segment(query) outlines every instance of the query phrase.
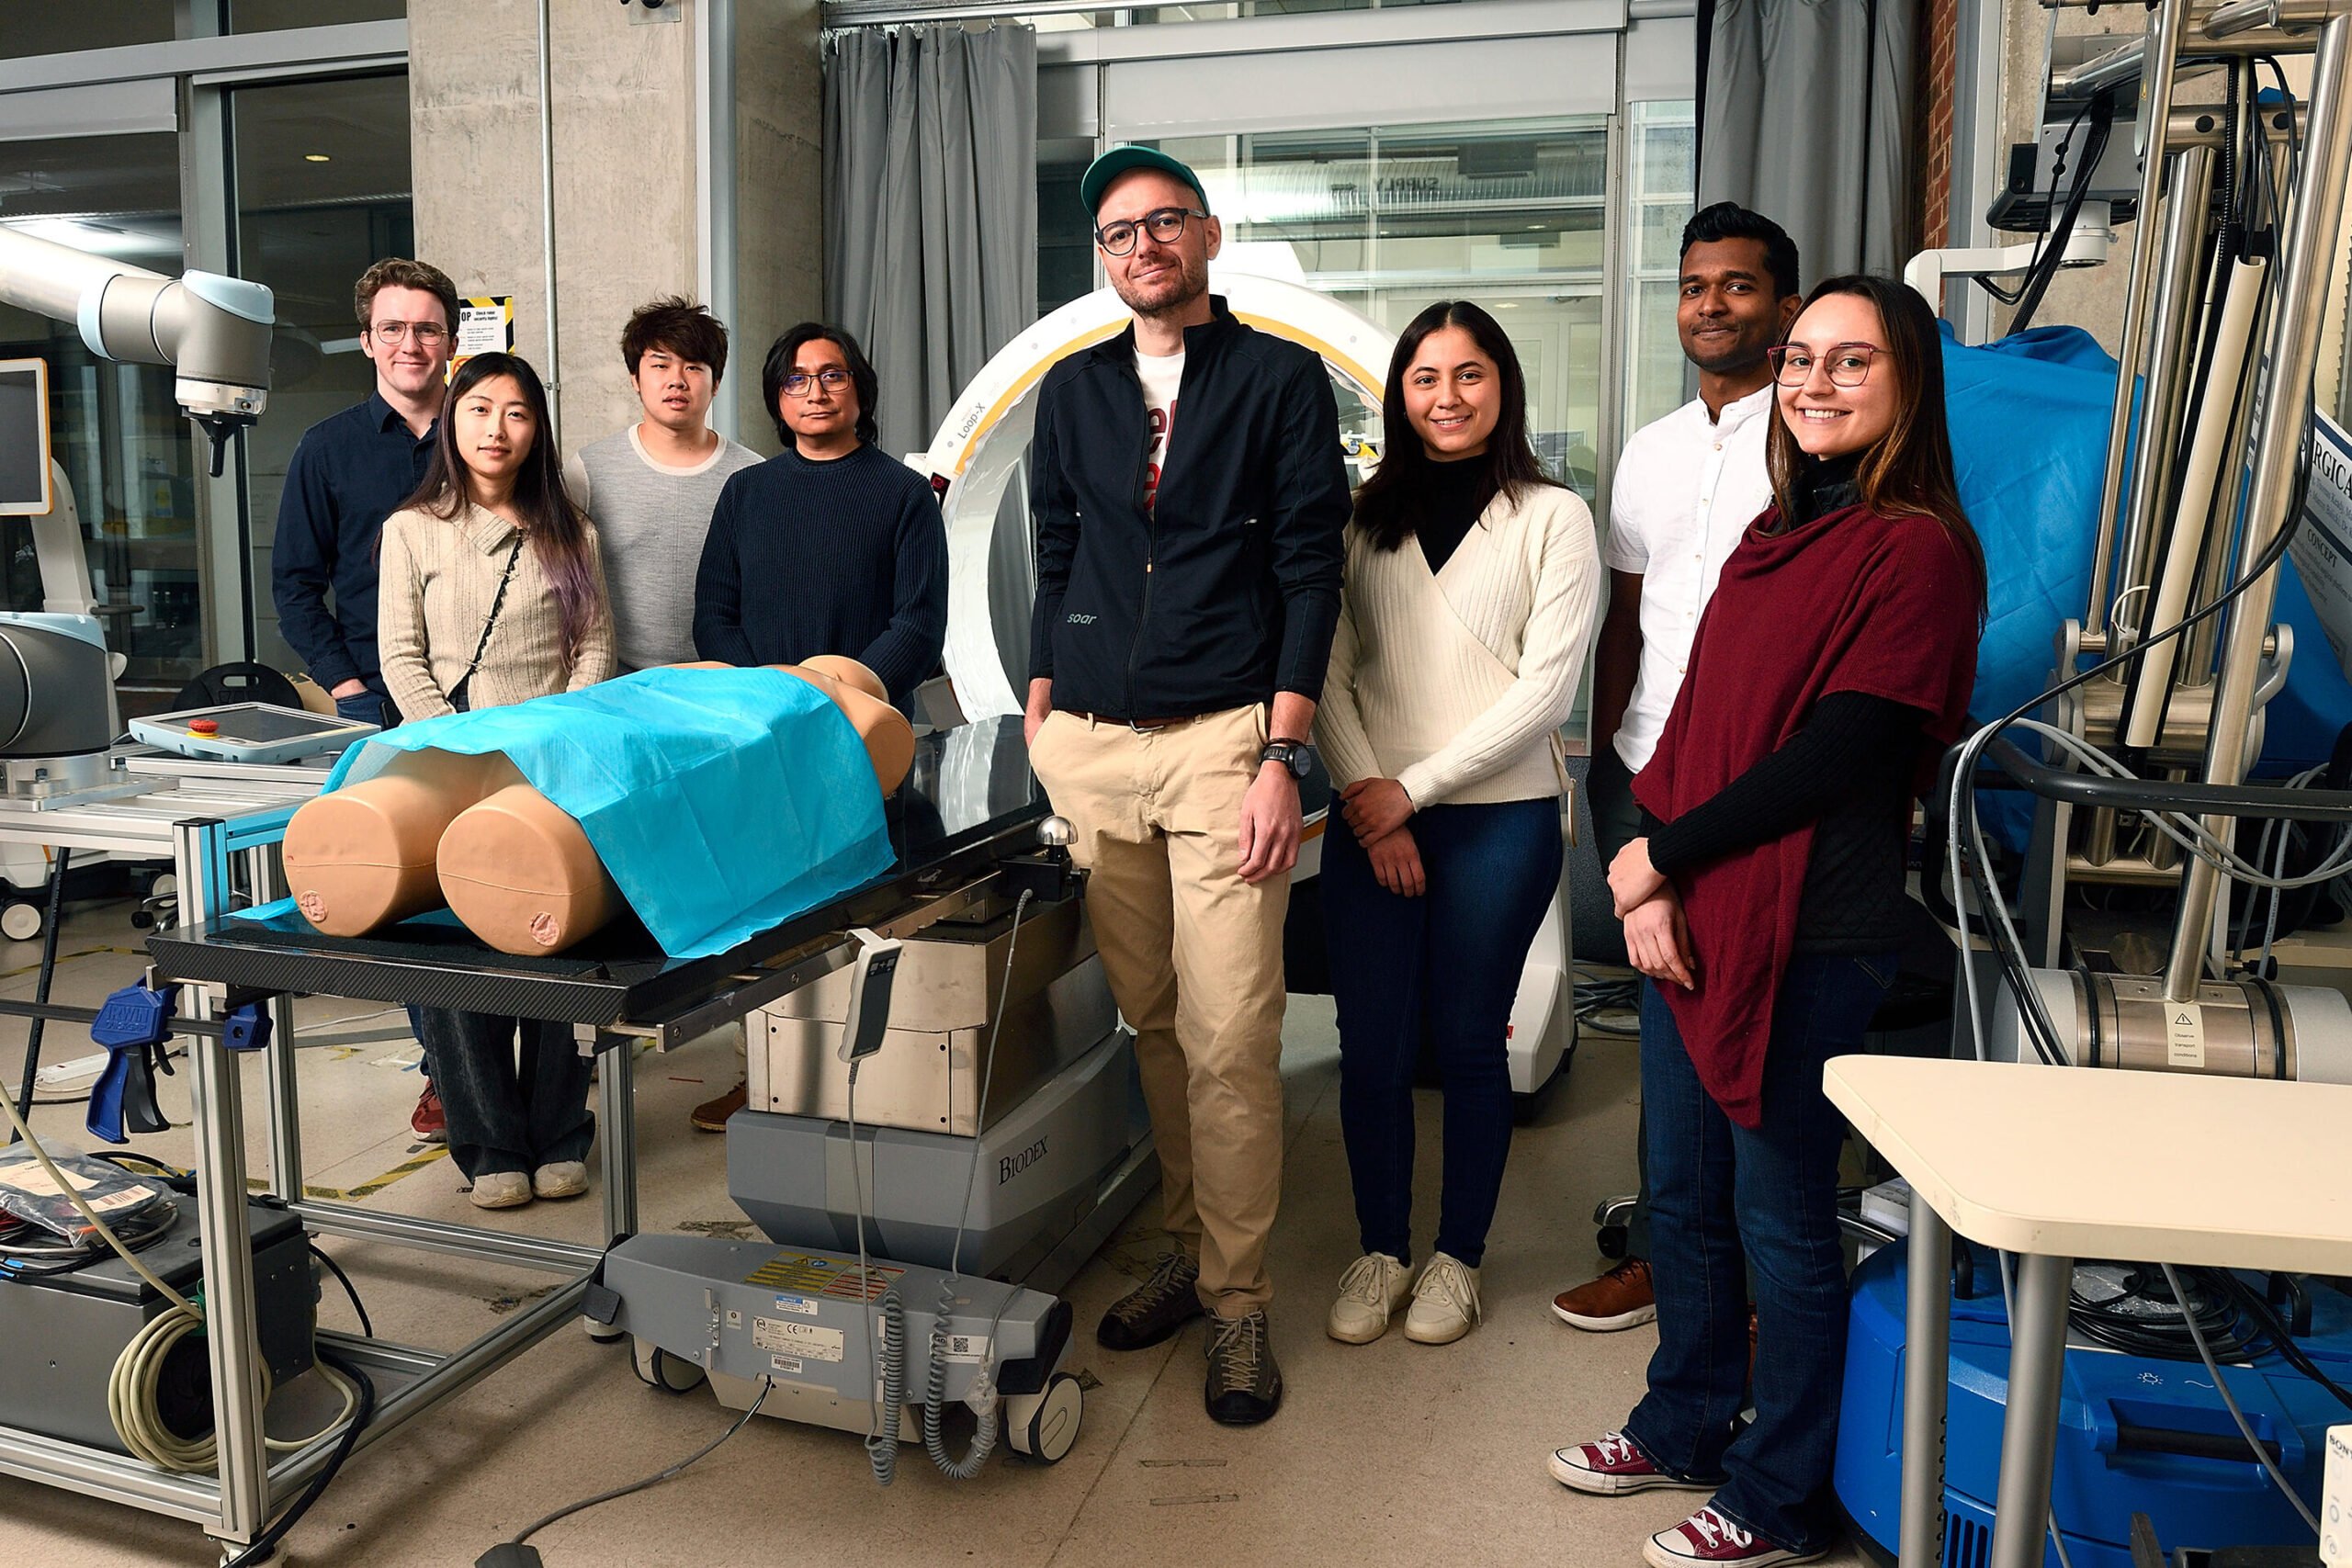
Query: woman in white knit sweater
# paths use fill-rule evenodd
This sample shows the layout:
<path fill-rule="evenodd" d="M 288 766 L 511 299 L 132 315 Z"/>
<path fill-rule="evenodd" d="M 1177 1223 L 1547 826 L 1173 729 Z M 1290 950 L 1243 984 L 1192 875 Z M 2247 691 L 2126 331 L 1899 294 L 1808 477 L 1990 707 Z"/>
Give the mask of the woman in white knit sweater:
<path fill-rule="evenodd" d="M 541 380 L 526 362 L 506 354 L 473 356 L 454 378 L 442 410 L 435 455 L 415 497 L 386 519 L 380 545 L 379 632 L 383 675 L 403 718 L 412 721 L 583 687 L 610 677 L 615 667 L 612 623 L 594 528 L 566 495 Z M 447 1117 L 448 1148 L 479 1207 L 498 1208 L 583 1193 L 594 1118 L 584 1109 L 589 1072 L 565 1025 L 447 1010 L 414 1009 L 413 1013 Z"/>
<path fill-rule="evenodd" d="M 1405 1333 L 1420 1343 L 1446 1343 L 1464 1336 L 1480 1316 L 1478 1273 L 1510 1138 L 1512 1104 L 1506 1054 L 1508 1016 L 1528 950 L 1559 884 L 1563 855 L 1560 797 L 1567 784 L 1560 730 L 1573 705 L 1597 604 L 1599 564 L 1590 513 L 1578 496 L 1547 478 L 1529 441 L 1524 378 L 1508 337 L 1475 303 L 1433 304 L 1407 328 L 1391 360 L 1384 404 L 1384 462 L 1360 491 L 1349 535 L 1342 608 L 1316 733 L 1345 807 L 1327 834 L 1320 877 L 1341 1044 L 1341 1116 L 1364 1254 L 1345 1272 L 1327 1326 L 1332 1337 L 1356 1344 L 1376 1339 L 1409 1298 Z M 1434 1251 L 1416 1280 L 1411 1265 L 1412 1079 L 1426 1018 L 1443 1086 L 1443 1187 Z"/>

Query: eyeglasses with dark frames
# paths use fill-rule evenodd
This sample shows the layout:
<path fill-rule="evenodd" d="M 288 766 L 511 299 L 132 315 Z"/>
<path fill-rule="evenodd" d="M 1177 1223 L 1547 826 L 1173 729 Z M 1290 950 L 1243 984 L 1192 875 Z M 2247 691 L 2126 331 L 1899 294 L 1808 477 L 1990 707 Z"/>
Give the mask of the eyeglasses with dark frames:
<path fill-rule="evenodd" d="M 1137 220 L 1119 220 L 1102 226 L 1095 233 L 1096 242 L 1105 254 L 1115 257 L 1127 255 L 1134 249 L 1138 232 L 1148 231 L 1153 241 L 1161 244 L 1172 243 L 1182 236 L 1188 218 L 1206 219 L 1209 215 L 1202 209 L 1183 208 L 1167 208 L 1151 211 Z"/>
<path fill-rule="evenodd" d="M 1810 382 L 1817 359 L 1825 367 L 1832 386 L 1849 389 L 1865 384 L 1876 356 L 1883 351 L 1875 344 L 1843 342 L 1817 354 L 1807 346 L 1790 344 L 1776 345 L 1766 352 L 1777 383 L 1784 388 L 1800 389 Z"/>
<path fill-rule="evenodd" d="M 796 370 L 786 375 L 782 382 L 783 389 L 789 395 L 805 398 L 810 394 L 813 386 L 821 386 L 826 391 L 838 394 L 852 385 L 852 378 L 848 371 L 837 367 L 829 367 L 814 374 Z"/>
<path fill-rule="evenodd" d="M 371 323 L 368 330 L 374 337 L 384 344 L 397 345 L 413 333 L 416 342 L 422 346 L 428 348 L 437 346 L 450 336 L 448 328 L 437 322 L 410 322 L 390 319 Z"/>

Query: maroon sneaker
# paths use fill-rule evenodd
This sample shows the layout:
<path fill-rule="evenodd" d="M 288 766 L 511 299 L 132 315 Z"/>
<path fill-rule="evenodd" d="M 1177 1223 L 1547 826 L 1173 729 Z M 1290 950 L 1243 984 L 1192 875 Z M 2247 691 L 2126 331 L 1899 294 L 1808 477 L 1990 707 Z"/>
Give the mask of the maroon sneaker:
<path fill-rule="evenodd" d="M 1682 1479 L 1658 1468 L 1622 1432 L 1612 1432 L 1592 1442 L 1554 1450 L 1548 1461 L 1548 1470 L 1556 1482 L 1574 1490 L 1601 1495 L 1615 1495 L 1656 1489 L 1713 1490 L 1719 1481 Z"/>
<path fill-rule="evenodd" d="M 413 1134 L 421 1141 L 431 1144 L 445 1144 L 447 1140 L 447 1118 L 441 1100 L 434 1085 L 428 1080 L 424 1086 L 412 1115 Z"/>
<path fill-rule="evenodd" d="M 1645 1561 L 1655 1568 L 1776 1568 L 1780 1565 L 1812 1562 L 1826 1554 L 1822 1551 L 1802 1552 L 1774 1546 L 1725 1517 L 1712 1506 L 1704 1506 L 1679 1525 L 1650 1537 L 1643 1549 Z"/>

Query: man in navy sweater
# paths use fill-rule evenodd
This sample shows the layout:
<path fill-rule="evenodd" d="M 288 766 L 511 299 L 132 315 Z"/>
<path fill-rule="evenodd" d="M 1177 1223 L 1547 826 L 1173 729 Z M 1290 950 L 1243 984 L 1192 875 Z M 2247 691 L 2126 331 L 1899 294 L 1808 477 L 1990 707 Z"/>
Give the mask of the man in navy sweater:
<path fill-rule="evenodd" d="M 808 321 L 782 335 L 762 367 L 764 396 L 785 449 L 780 456 L 733 474 L 719 494 L 702 552 L 695 587 L 693 635 L 699 657 L 745 666 L 799 662 L 817 654 L 848 654 L 876 672 L 902 710 L 941 660 L 947 614 L 947 558 L 944 525 L 935 495 L 922 477 L 876 446 L 876 373 L 849 333 Z M 690 1119 L 698 1131 L 723 1132 L 729 1118 L 746 1104 L 746 1084 L 695 1107 Z"/>
<path fill-rule="evenodd" d="M 696 579 L 693 633 L 699 656 L 741 666 L 798 662 L 817 654 L 847 654 L 873 670 L 902 709 L 940 662 L 947 612 L 947 559 L 944 526 L 935 496 L 922 477 L 876 446 L 876 374 L 852 336 L 836 328 L 808 321 L 787 331 L 770 352 L 762 371 L 766 400 L 785 451 L 729 479 L 713 513 Z"/>

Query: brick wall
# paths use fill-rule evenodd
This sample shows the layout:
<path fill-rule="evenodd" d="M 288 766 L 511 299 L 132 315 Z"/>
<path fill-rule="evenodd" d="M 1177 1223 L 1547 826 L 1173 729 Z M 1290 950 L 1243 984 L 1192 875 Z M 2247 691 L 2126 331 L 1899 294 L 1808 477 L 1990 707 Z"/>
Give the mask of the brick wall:
<path fill-rule="evenodd" d="M 1917 96 L 1924 164 L 1919 188 L 1921 205 L 1919 231 L 1923 248 L 1939 248 L 1950 243 L 1949 206 L 1954 99 L 1954 54 L 1958 24 L 1958 0 L 1924 0 L 1919 38 L 1918 88 Z"/>

